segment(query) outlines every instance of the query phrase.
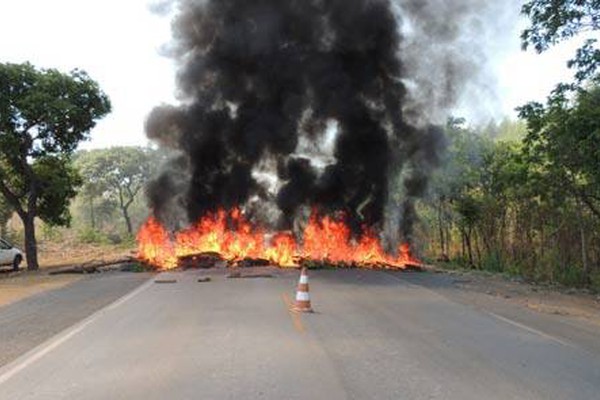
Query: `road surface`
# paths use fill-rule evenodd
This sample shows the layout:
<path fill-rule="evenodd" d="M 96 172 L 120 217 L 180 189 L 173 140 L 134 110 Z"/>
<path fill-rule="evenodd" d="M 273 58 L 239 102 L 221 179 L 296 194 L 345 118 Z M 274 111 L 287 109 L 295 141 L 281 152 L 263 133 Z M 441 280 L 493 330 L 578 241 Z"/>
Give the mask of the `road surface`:
<path fill-rule="evenodd" d="M 116 302 L 99 311 L 0 369 L 0 399 L 59 399 L 312 399 L 549 399 L 590 400 L 600 398 L 600 337 L 593 327 L 575 324 L 559 316 L 548 316 L 517 308 L 504 309 L 450 295 L 441 277 L 431 274 L 411 274 L 354 270 L 311 272 L 311 295 L 316 314 L 291 314 L 289 308 L 298 274 L 294 271 L 274 271 L 273 279 L 226 279 L 224 271 L 169 273 L 152 278 Z M 210 275 L 213 281 L 199 284 L 198 277 Z M 172 280 L 176 283 L 155 283 Z"/>
<path fill-rule="evenodd" d="M 94 312 L 106 306 L 135 289 L 150 278 L 150 274 L 127 274 L 111 273 L 94 274 L 81 276 L 81 280 L 67 286 L 34 295 L 12 304 L 0 308 L 0 366 L 12 361 L 22 354 L 85 318 Z M 61 282 L 65 278 L 57 277 L 44 279 L 55 279 Z M 3 393 L 0 389 L 0 399 Z M 51 281 L 46 281 L 51 286 Z"/>

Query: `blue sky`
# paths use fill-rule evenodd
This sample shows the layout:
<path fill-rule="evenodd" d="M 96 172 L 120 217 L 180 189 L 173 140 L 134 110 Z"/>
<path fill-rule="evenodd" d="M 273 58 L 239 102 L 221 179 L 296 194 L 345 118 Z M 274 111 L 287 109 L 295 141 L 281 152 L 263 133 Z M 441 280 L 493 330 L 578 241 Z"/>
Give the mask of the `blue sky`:
<path fill-rule="evenodd" d="M 147 143 L 143 130 L 145 116 L 156 104 L 173 102 L 175 67 L 171 61 L 159 55 L 159 48 L 170 40 L 170 19 L 150 13 L 147 0 L 115 0 L 93 1 L 71 0 L 3 0 L 0 4 L 1 21 L 0 28 L 0 62 L 20 62 L 29 61 L 40 67 L 51 67 L 66 71 L 76 68 L 84 69 L 98 82 L 111 98 L 114 112 L 98 124 L 92 134 L 92 140 L 83 147 L 106 147 L 116 145 L 143 145 Z M 524 23 L 514 18 L 514 23 L 506 29 L 505 34 L 489 47 L 495 52 L 488 55 L 491 73 L 496 79 L 494 98 L 490 100 L 492 114 L 498 118 L 506 115 L 515 117 L 514 108 L 530 100 L 542 101 L 556 83 L 572 76 L 564 64 L 574 53 L 577 42 L 563 44 L 542 55 L 521 52 L 518 34 Z M 471 108 L 466 97 L 456 114 L 468 113 Z"/>

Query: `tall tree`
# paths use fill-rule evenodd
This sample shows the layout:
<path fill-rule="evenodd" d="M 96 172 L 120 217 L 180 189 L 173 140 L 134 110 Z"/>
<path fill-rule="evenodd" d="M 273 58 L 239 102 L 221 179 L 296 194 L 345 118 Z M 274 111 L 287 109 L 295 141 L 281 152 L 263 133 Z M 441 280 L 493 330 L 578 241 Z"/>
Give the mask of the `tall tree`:
<path fill-rule="evenodd" d="M 7 232 L 6 233 L 7 224 L 11 216 L 13 215 L 14 211 L 11 207 L 6 201 L 3 196 L 0 196 L 0 236 L 5 236 Z"/>
<path fill-rule="evenodd" d="M 569 63 L 569 67 L 576 70 L 575 77 L 579 83 L 590 78 L 596 77 L 597 71 L 600 66 L 600 51 L 597 47 L 597 39 L 589 34 L 600 29 L 600 2 L 596 0 L 530 0 L 522 7 L 522 13 L 531 19 L 531 26 L 524 30 L 521 36 L 524 50 L 532 46 L 537 52 L 541 53 L 558 43 L 582 35 L 588 35 L 583 46 L 578 49 L 574 57 Z"/>
<path fill-rule="evenodd" d="M 34 220 L 38 217 L 51 224 L 65 225 L 69 223 L 68 202 L 75 194 L 75 188 L 81 181 L 70 163 L 70 158 L 79 143 L 86 139 L 98 119 L 109 113 L 111 108 L 109 100 L 96 83 L 83 71 L 76 70 L 66 74 L 53 69 L 38 69 L 28 63 L 22 64 L 0 64 L 0 192 L 23 221 L 25 234 L 25 250 L 29 270 L 38 269 L 37 248 Z"/>
<path fill-rule="evenodd" d="M 581 247 L 581 262 L 585 279 L 589 278 L 587 227 L 584 218 L 586 213 L 592 215 L 596 221 L 600 221 L 600 146 L 600 87 L 595 86 L 586 90 L 579 89 L 574 100 L 556 93 L 550 97 L 547 105 L 532 103 L 520 109 L 521 117 L 528 122 L 529 132 L 525 140 L 525 151 L 531 164 L 535 164 L 548 181 L 546 185 L 554 196 L 572 200 L 572 206 L 578 222 Z"/>
<path fill-rule="evenodd" d="M 76 164 L 85 180 L 84 193 L 100 193 L 115 200 L 119 207 L 128 233 L 133 235 L 133 225 L 129 211 L 136 198 L 155 169 L 157 163 L 152 150 L 136 147 L 114 147 L 114 148 L 95 150 L 80 154 Z"/>
<path fill-rule="evenodd" d="M 481 177 L 484 156 L 492 143 L 491 139 L 468 128 L 463 119 L 449 119 L 446 129 L 446 133 L 449 143 L 447 151 L 442 160 L 444 167 L 437 170 L 434 174 L 430 191 L 432 201 L 436 210 L 438 230 L 440 241 L 440 249 L 444 257 L 448 256 L 451 245 L 450 241 L 451 237 L 450 233 L 452 224 L 450 214 L 456 212 L 460 217 L 456 224 L 461 234 L 461 243 L 464 256 L 473 264 L 472 238 L 474 227 L 481 215 L 477 190 Z"/>
<path fill-rule="evenodd" d="M 587 90 L 580 90 L 573 101 L 566 97 L 552 96 L 546 106 L 536 103 L 528 104 L 520 109 L 520 115 L 528 122 L 529 132 L 525 140 L 525 149 L 531 161 L 547 171 L 554 181 L 556 188 L 579 200 L 588 207 L 590 211 L 600 219 L 600 152 L 598 144 L 600 140 L 600 87 L 594 87 Z"/>

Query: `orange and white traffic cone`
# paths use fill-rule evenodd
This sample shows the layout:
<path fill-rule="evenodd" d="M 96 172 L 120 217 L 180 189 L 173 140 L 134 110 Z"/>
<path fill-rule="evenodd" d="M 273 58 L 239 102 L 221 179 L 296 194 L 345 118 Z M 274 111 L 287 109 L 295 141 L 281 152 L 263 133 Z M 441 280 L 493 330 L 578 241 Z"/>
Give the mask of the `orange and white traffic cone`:
<path fill-rule="evenodd" d="M 297 288 L 296 300 L 292 308 L 292 310 L 297 312 L 312 313 L 313 311 L 311 304 L 309 292 L 309 281 L 307 272 L 307 268 L 302 268 L 301 274 Z"/>

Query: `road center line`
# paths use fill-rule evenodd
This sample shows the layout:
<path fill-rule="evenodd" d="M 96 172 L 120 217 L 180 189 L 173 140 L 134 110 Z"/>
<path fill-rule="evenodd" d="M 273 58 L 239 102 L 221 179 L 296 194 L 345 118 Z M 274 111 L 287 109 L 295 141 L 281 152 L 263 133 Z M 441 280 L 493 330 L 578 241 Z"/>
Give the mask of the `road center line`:
<path fill-rule="evenodd" d="M 133 291 L 94 313 L 80 322 L 65 330 L 35 348 L 8 365 L 0 369 L 0 385 L 4 384 L 8 380 L 36 362 L 81 332 L 99 318 L 107 313 L 121 306 L 150 287 L 154 279 L 150 279 Z"/>

